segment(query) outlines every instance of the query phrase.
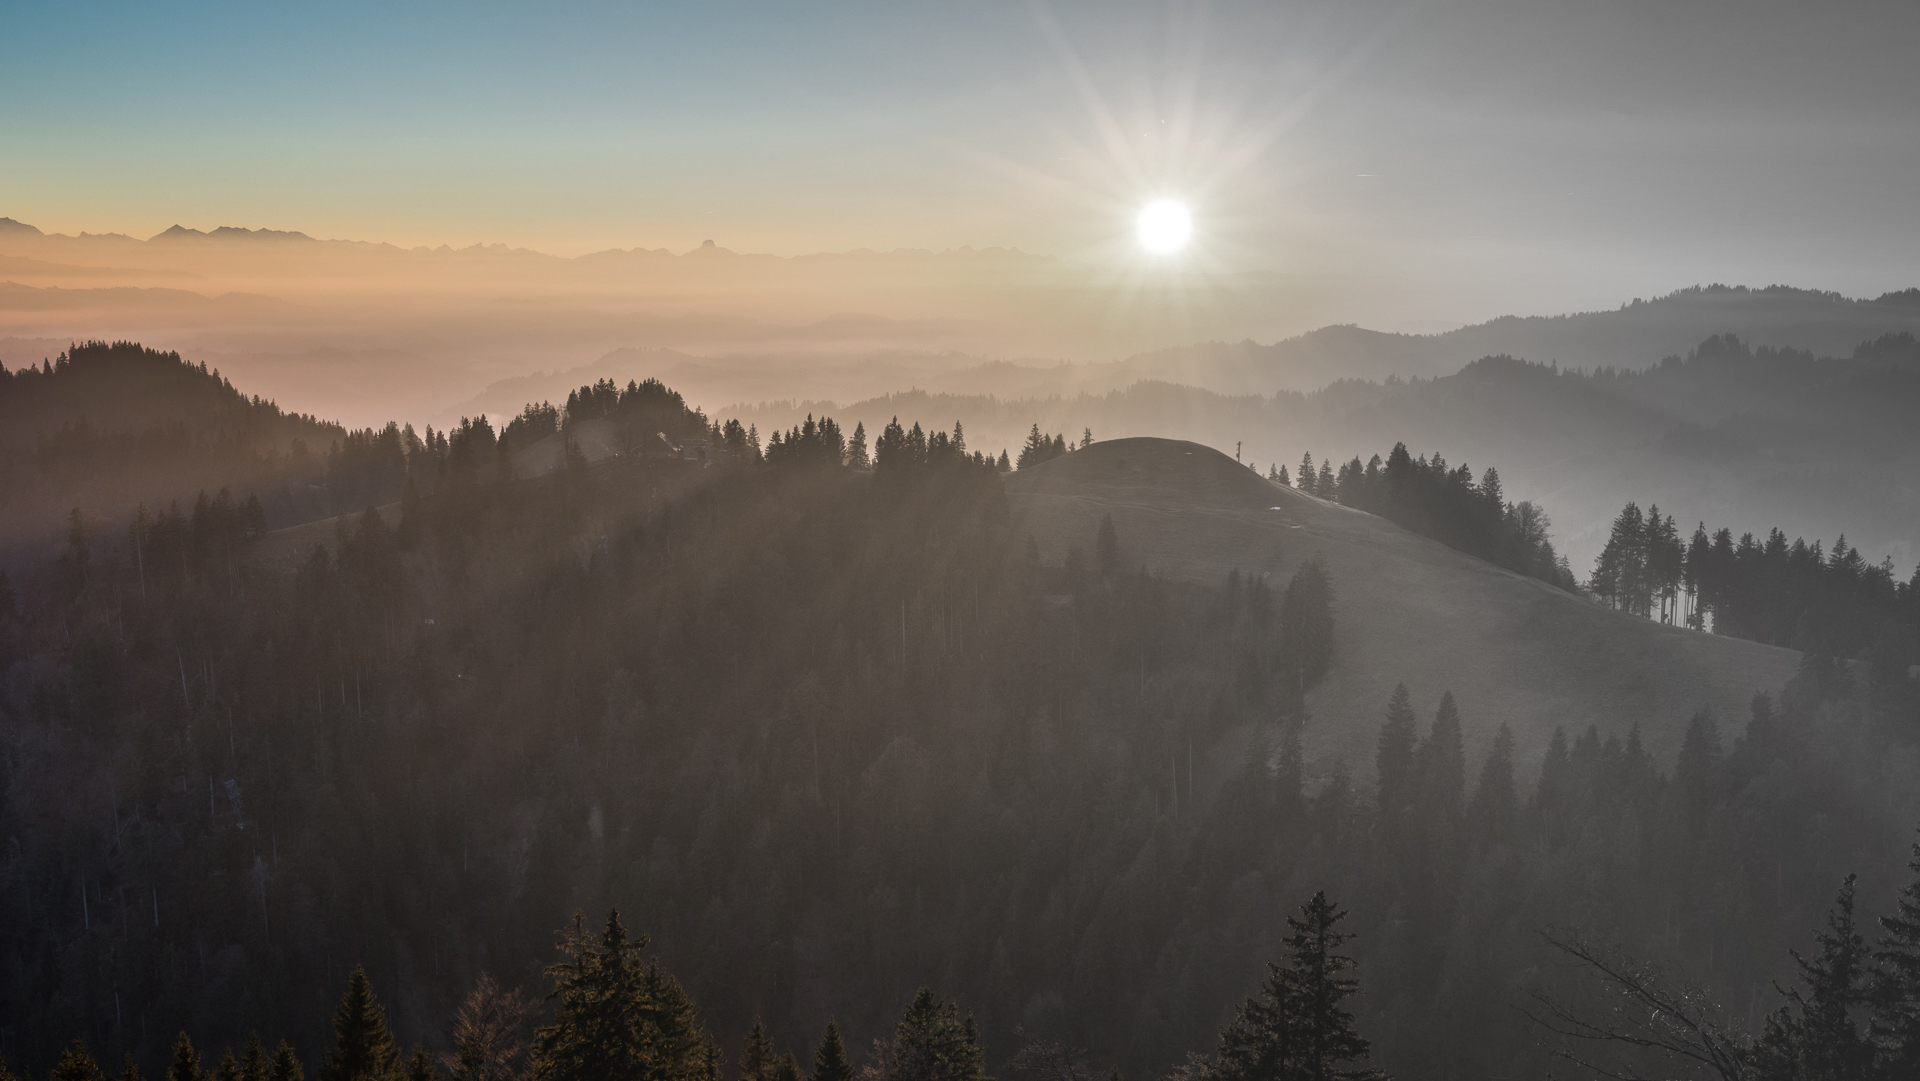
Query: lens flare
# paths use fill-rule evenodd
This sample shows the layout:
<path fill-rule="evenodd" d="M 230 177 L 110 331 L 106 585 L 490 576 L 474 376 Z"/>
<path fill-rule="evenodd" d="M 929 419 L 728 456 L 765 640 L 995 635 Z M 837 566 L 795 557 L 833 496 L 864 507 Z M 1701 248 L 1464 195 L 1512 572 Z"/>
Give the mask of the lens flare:
<path fill-rule="evenodd" d="M 1187 205 L 1173 199 L 1158 199 L 1147 204 L 1140 212 L 1136 222 L 1136 235 L 1141 246 L 1151 253 L 1164 255 L 1176 252 L 1188 243 L 1192 235 L 1192 217 Z"/>

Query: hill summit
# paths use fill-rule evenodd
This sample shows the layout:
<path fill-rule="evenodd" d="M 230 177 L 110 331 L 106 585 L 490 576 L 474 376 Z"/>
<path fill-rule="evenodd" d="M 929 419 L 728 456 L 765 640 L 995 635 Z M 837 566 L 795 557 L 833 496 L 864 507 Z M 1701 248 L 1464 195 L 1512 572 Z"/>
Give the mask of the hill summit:
<path fill-rule="evenodd" d="M 1469 761 L 1478 761 L 1502 723 L 1512 726 L 1523 774 L 1536 766 L 1558 727 L 1573 735 L 1595 724 L 1605 734 L 1637 721 L 1649 751 L 1664 758 L 1677 750 L 1691 714 L 1705 706 L 1723 717 L 1742 717 L 1755 692 L 1779 690 L 1800 664 L 1797 652 L 1655 623 L 1619 612 L 1468 556 L 1379 518 L 1267 481 L 1231 458 L 1202 444 L 1153 437 L 1104 441 L 1009 477 L 1007 491 L 1015 530 L 1033 535 L 1044 562 L 1060 561 L 1072 546 L 1090 552 L 1102 517 L 1112 515 L 1125 564 L 1185 580 L 1216 581 L 1233 571 L 1266 575 L 1281 584 L 1313 555 L 1323 558 L 1335 591 L 1335 657 L 1331 673 L 1307 695 L 1309 768 L 1325 774 L 1336 757 L 1368 776 L 1385 703 L 1403 680 L 1425 709 L 1450 689 L 1462 710 Z"/>

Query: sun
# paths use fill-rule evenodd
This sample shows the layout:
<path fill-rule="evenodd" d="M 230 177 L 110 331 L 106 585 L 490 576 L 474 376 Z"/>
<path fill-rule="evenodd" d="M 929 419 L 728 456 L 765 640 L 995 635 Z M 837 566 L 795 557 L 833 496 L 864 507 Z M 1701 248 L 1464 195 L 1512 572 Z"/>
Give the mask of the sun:
<path fill-rule="evenodd" d="M 1185 204 L 1175 199 L 1164 198 L 1151 201 L 1140 211 L 1136 221 L 1136 235 L 1141 246 L 1151 253 L 1162 255 L 1172 254 L 1185 247 L 1191 238 L 1193 229 L 1191 212 Z"/>

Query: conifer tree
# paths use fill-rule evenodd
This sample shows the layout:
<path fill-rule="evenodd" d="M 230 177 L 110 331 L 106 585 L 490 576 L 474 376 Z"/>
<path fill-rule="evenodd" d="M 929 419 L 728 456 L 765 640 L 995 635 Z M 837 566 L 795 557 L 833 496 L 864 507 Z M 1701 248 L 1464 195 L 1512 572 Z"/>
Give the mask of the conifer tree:
<path fill-rule="evenodd" d="M 1120 554 L 1117 532 L 1110 514 L 1104 514 L 1097 530 L 1095 549 L 1097 564 L 1103 577 L 1111 578 L 1118 569 Z"/>
<path fill-rule="evenodd" d="M 756 1017 L 752 1026 L 746 1037 L 740 1062 L 739 1081 L 771 1081 L 771 1074 L 774 1064 L 774 1052 L 771 1042 L 760 1019 Z"/>
<path fill-rule="evenodd" d="M 304 1081 L 304 1069 L 295 1051 L 286 1041 L 282 1040 L 279 1044 L 273 1057 L 269 1081 Z"/>
<path fill-rule="evenodd" d="M 144 1081 L 144 1076 L 130 1053 L 124 1056 L 122 1072 L 120 1076 L 120 1081 Z M 11 1081 L 10 1075 L 7 1074 L 3 1062 L 0 1062 L 0 1081 Z M 264 1076 L 260 1081 L 265 1081 Z"/>
<path fill-rule="evenodd" d="M 863 423 L 858 423 L 847 447 L 847 466 L 852 469 L 866 470 L 871 468 L 871 459 L 869 454 L 868 445 Z"/>
<path fill-rule="evenodd" d="M 241 1075 L 240 1064 L 229 1047 L 223 1054 L 213 1073 L 214 1081 L 240 1081 Z"/>
<path fill-rule="evenodd" d="M 105 1075 L 82 1039 L 77 1038 L 65 1049 L 49 1075 L 50 1081 L 106 1081 Z"/>
<path fill-rule="evenodd" d="M 961 1018 L 956 1003 L 941 1000 L 928 988 L 922 987 L 896 1025 L 889 1066 L 889 1081 L 993 1081 L 985 1073 L 984 1058 L 972 1017 Z"/>
<path fill-rule="evenodd" d="M 533 1076 L 537 1081 L 674 1081 L 705 1077 L 717 1067 L 718 1053 L 699 1024 L 695 1010 L 676 980 L 640 956 L 649 941 L 645 934 L 630 939 L 615 910 L 610 910 L 601 934 L 589 932 L 579 913 L 558 944 L 568 959 L 547 969 L 556 986 L 550 998 L 557 1003 L 555 1022 L 536 1031 Z"/>
<path fill-rule="evenodd" d="M 401 1052 L 386 1023 L 384 1012 L 362 967 L 357 964 L 350 974 L 348 988 L 336 1010 L 333 1025 L 336 1037 L 336 1048 L 328 1054 L 320 1073 L 321 1081 L 399 1081 L 404 1075 Z"/>
<path fill-rule="evenodd" d="M 1402 682 L 1396 686 L 1387 708 L 1386 719 L 1379 738 L 1376 754 L 1378 781 L 1378 810 L 1383 821 L 1392 826 L 1401 820 L 1413 796 L 1418 735 L 1415 716 L 1407 686 Z"/>
<path fill-rule="evenodd" d="M 240 1081 L 269 1081 L 270 1064 L 260 1040 L 257 1035 L 250 1035 L 240 1065 Z"/>
<path fill-rule="evenodd" d="M 182 1031 L 176 1039 L 170 1064 L 166 1074 L 166 1081 L 202 1081 L 203 1075 L 199 1057 L 187 1033 Z"/>
<path fill-rule="evenodd" d="M 820 1045 L 814 1056 L 814 1069 L 808 1081 L 852 1081 L 854 1071 L 847 1057 L 842 1037 L 835 1021 L 830 1019 L 824 1031 Z"/>
<path fill-rule="evenodd" d="M 1310 452 L 1303 452 L 1298 473 L 1298 490 L 1311 494 L 1318 494 L 1316 476 L 1312 457 Z"/>
<path fill-rule="evenodd" d="M 1876 969 L 1871 991 L 1870 1035 L 1879 1060 L 1881 1076 L 1887 1078 L 1920 1077 L 1920 844 L 1914 844 L 1908 867 L 1914 877 L 1898 892 L 1895 913 L 1879 918 L 1881 929 L 1880 948 L 1875 952 Z"/>
<path fill-rule="evenodd" d="M 1277 480 L 1282 486 L 1291 487 L 1292 483 L 1286 465 L 1280 466 Z"/>
<path fill-rule="evenodd" d="M 1789 1002 L 1769 1017 L 1752 1054 L 1757 1075 L 1765 1081 L 1859 1081 L 1870 1076 L 1874 1049 L 1855 1019 L 1855 1011 L 1869 1000 L 1869 954 L 1854 921 L 1855 877 L 1849 874 L 1828 917 L 1828 928 L 1817 935 L 1819 953 L 1811 960 L 1793 952 L 1802 985 L 1787 991 Z"/>
<path fill-rule="evenodd" d="M 1286 920 L 1293 933 L 1286 941 L 1290 961 L 1289 972 L 1297 1037 L 1296 1070 L 1290 1075 L 1308 1081 L 1384 1081 L 1383 1073 L 1363 1065 L 1370 1052 L 1370 1043 L 1358 1033 L 1354 1017 L 1342 1003 L 1359 991 L 1359 979 L 1347 974 L 1357 966 L 1356 960 L 1337 951 L 1355 935 L 1337 930 L 1337 923 L 1347 915 L 1319 891 L 1302 907 L 1302 918 Z"/>
<path fill-rule="evenodd" d="M 439 1072 L 433 1056 L 429 1051 L 422 1047 L 416 1049 L 407 1059 L 405 1074 L 407 1081 L 437 1081 Z"/>
<path fill-rule="evenodd" d="M 1464 794 L 1464 761 L 1463 736 L 1459 714 L 1451 692 L 1446 690 L 1442 695 L 1429 736 L 1422 744 L 1418 754 L 1424 816 L 1432 826 L 1439 827 L 1450 823 L 1462 813 Z"/>
<path fill-rule="evenodd" d="M 1514 737 L 1510 726 L 1503 723 L 1499 729 L 1481 771 L 1469 809 L 1469 819 L 1475 841 L 1486 846 L 1511 840 L 1518 813 L 1518 805 L 1513 762 Z"/>
<path fill-rule="evenodd" d="M 767 1074 L 769 1081 L 804 1081 L 795 1057 L 790 1051 L 779 1056 Z"/>

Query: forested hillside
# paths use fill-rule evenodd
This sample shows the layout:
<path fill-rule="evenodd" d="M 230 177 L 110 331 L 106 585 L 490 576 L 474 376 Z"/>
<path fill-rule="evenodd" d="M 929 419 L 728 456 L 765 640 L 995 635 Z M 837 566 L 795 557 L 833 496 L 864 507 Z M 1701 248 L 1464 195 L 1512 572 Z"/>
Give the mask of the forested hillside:
<path fill-rule="evenodd" d="M 379 986 L 400 1042 L 445 1050 L 454 1009 L 484 972 L 533 993 L 567 917 L 616 905 L 684 984 L 724 1048 L 738 1047 L 757 1016 L 775 1047 L 807 1049 L 833 1015 L 858 1049 L 889 1029 L 916 988 L 930 985 L 973 1011 L 989 1069 L 1014 1053 L 1017 1029 L 1083 1046 L 1130 1077 L 1153 1076 L 1214 1045 L 1216 1031 L 1282 954 L 1286 915 L 1319 889 L 1348 903 L 1365 989 L 1353 1006 L 1381 1066 L 1418 1078 L 1541 1074 L 1548 1050 L 1512 1005 L 1571 976 L 1546 963 L 1533 928 L 1572 923 L 1682 965 L 1755 1025 L 1844 872 L 1860 871 L 1863 906 L 1890 897 L 1917 804 L 1915 689 L 1907 674 L 1824 662 L 1740 715 L 1697 715 L 1676 755 L 1649 753 L 1631 716 L 1557 735 L 1538 770 L 1516 758 L 1509 735 L 1469 753 L 1474 704 L 1437 679 L 1381 695 L 1358 717 L 1369 753 L 1309 780 L 1300 747 L 1314 689 L 1357 663 L 1338 576 L 1310 557 L 1276 578 L 1236 572 L 1194 583 L 1140 569 L 1141 540 L 1119 514 L 1030 538 L 995 466 L 951 436 L 882 431 L 872 472 L 848 469 L 812 426 L 791 452 L 758 464 L 634 458 L 512 481 L 467 432 L 462 457 L 422 458 L 445 483 L 404 494 L 397 514 L 355 513 L 289 553 L 286 534 L 235 537 L 148 565 L 126 531 L 73 530 L 0 615 L 5 745 L 0 859 L 0 1055 L 37 1074 L 72 1037 L 157 1072 L 182 1028 L 208 1049 L 285 1036 L 316 1069 L 332 1007 L 356 964 Z M 1095 443 L 1032 470 L 1035 480 L 1145 452 Z"/>
<path fill-rule="evenodd" d="M 76 507 L 90 522 L 104 518 L 124 525 L 141 501 L 160 512 L 170 501 L 189 505 L 196 494 L 228 488 L 237 500 L 257 495 L 274 526 L 330 514 L 324 491 L 328 449 L 348 435 L 340 426 L 284 411 L 271 402 L 247 396 L 206 366 L 125 342 L 89 342 L 39 365 L 0 371 L 0 541 L 0 547 L 50 538 Z"/>

